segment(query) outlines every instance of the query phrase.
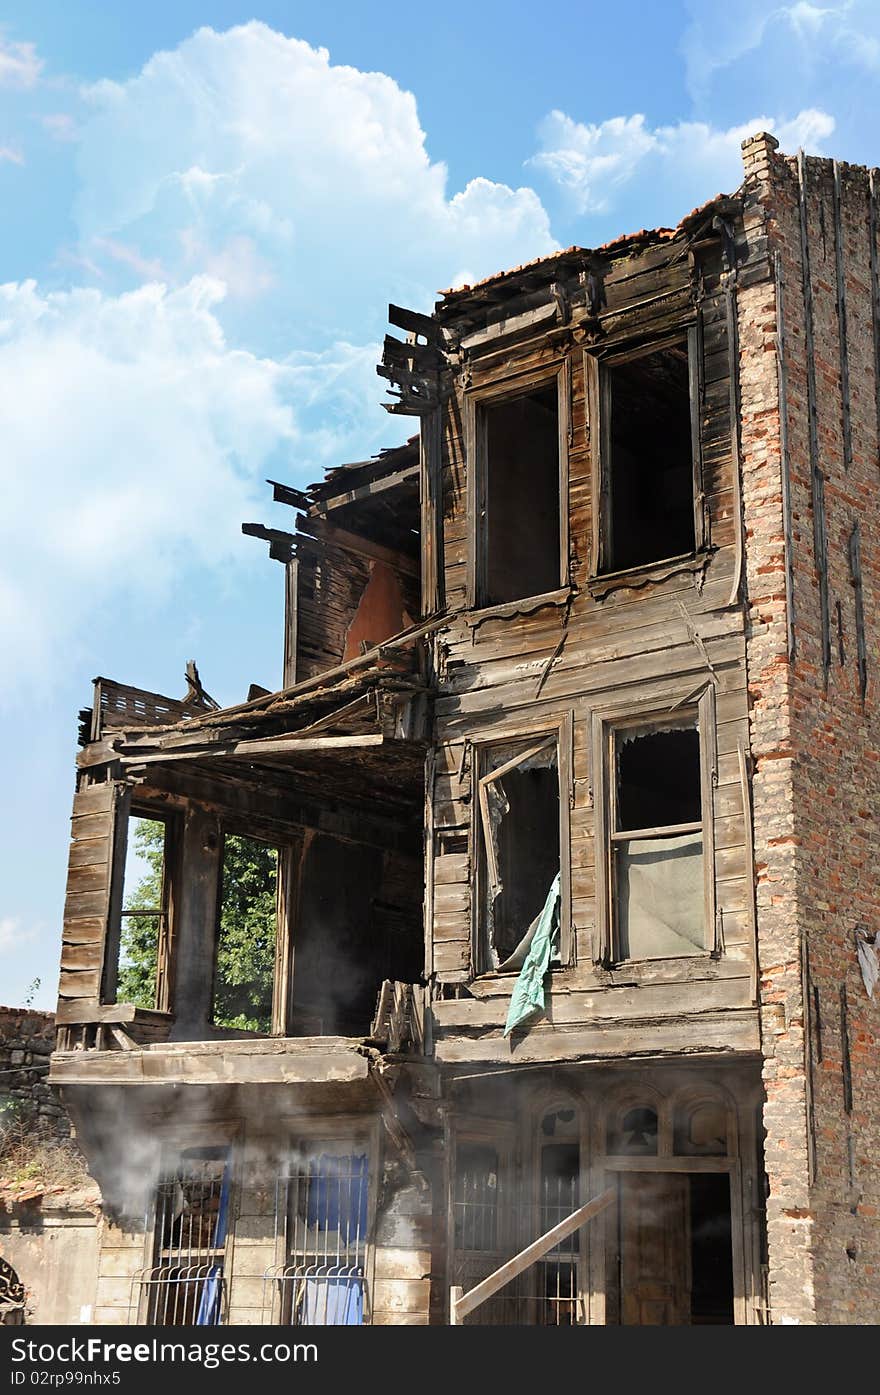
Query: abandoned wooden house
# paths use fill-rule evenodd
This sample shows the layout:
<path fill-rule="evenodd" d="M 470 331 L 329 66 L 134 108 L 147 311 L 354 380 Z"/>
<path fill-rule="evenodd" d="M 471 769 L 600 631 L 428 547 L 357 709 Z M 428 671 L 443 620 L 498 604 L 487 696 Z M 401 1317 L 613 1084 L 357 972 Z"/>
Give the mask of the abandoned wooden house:
<path fill-rule="evenodd" d="M 180 702 L 100 678 L 82 725 L 52 1078 L 61 1088 L 104 1198 L 95 1322 L 343 1324 L 739 1324 L 873 1321 L 880 1237 L 877 945 L 880 571 L 880 188 L 876 171 L 780 153 L 766 133 L 744 143 L 744 182 L 667 229 L 635 233 L 593 250 L 575 247 L 443 295 L 430 316 L 393 308 L 380 373 L 393 387 L 389 410 L 418 418 L 419 436 L 302 490 L 278 483 L 273 498 L 295 511 L 290 530 L 245 524 L 285 569 L 284 687 L 218 710 L 192 669 Z M 269 978 L 224 968 L 223 907 L 242 846 L 262 850 L 253 895 L 273 897 Z M 137 833 L 151 848 L 154 894 L 131 897 L 128 847 Z M 149 988 L 131 991 L 131 922 L 151 947 Z"/>

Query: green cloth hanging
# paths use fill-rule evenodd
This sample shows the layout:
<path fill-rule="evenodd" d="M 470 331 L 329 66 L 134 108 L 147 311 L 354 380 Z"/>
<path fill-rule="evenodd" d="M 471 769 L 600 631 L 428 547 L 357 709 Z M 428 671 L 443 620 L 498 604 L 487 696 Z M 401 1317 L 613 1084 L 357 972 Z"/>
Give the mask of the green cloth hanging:
<path fill-rule="evenodd" d="M 560 875 L 558 872 L 551 885 L 546 901 L 538 919 L 526 958 L 513 990 L 508 1011 L 504 1034 L 508 1036 L 513 1029 L 532 1016 L 543 1011 L 545 1006 L 544 977 L 557 944 L 559 928 Z"/>

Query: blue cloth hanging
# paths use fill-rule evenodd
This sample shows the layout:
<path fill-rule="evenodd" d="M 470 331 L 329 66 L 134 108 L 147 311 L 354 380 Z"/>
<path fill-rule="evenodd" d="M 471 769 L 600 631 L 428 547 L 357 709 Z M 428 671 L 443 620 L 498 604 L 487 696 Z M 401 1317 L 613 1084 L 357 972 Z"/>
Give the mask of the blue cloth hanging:
<path fill-rule="evenodd" d="M 203 1284 L 195 1325 L 220 1325 L 221 1318 L 223 1275 L 222 1265 L 213 1264 L 209 1270 Z M 217 1250 L 225 1246 L 228 1224 L 230 1181 L 230 1157 L 227 1152 L 221 1186 L 219 1203 L 212 1241 L 212 1249 Z"/>
<path fill-rule="evenodd" d="M 301 1325 L 363 1325 L 363 1275 L 359 1269 L 354 1271 L 340 1266 L 328 1266 L 326 1270 L 311 1274 L 304 1280 L 304 1300 Z"/>

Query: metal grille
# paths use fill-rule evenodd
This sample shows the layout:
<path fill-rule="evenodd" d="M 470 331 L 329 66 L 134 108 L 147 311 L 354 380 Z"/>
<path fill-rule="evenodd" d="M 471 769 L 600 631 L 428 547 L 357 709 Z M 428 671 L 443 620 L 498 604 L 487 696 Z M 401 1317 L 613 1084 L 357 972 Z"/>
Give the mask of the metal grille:
<path fill-rule="evenodd" d="M 267 1270 L 264 1277 L 263 1321 L 285 1325 L 359 1325 L 369 1321 L 365 1278 L 368 1231 L 368 1161 L 365 1154 L 321 1154 L 305 1160 L 276 1183 L 276 1243 L 283 1246 L 287 1259 Z"/>
<path fill-rule="evenodd" d="M 453 1283 L 467 1291 L 483 1280 L 520 1250 L 570 1215 L 579 1205 L 579 1157 L 577 1144 L 555 1144 L 542 1147 L 538 1202 L 532 1190 L 527 1200 L 504 1194 L 499 1175 L 497 1154 L 493 1148 L 481 1145 L 459 1146 L 454 1207 L 455 1255 L 453 1265 Z M 464 1319 L 466 1325 L 577 1325 L 584 1321 L 580 1267 L 580 1232 L 575 1232 Z"/>
<path fill-rule="evenodd" d="M 132 1297 L 142 1323 L 165 1326 L 190 1325 L 222 1325 L 226 1316 L 225 1249 L 229 1218 L 230 1159 L 227 1149 L 201 1148 L 184 1151 L 175 1172 L 164 1176 L 157 1187 L 153 1266 L 136 1276 Z"/>

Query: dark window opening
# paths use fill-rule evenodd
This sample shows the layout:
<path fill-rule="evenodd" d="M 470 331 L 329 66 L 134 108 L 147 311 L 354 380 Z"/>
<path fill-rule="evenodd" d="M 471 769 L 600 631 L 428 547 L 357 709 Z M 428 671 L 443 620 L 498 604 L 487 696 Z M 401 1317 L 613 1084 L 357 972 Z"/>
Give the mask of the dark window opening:
<path fill-rule="evenodd" d="M 152 1325 L 220 1325 L 225 1319 L 225 1250 L 229 1224 L 230 1194 L 230 1161 L 228 1149 L 213 1147 L 188 1148 L 181 1153 L 176 1169 L 162 1176 L 157 1189 L 153 1265 L 142 1281 L 146 1300 L 146 1323 Z"/>
<path fill-rule="evenodd" d="M 277 884 L 278 850 L 263 842 L 238 835 L 225 835 L 223 846 L 213 993 L 213 1021 L 215 1025 L 231 1029 L 267 1032 L 271 1030 L 277 923 Z"/>
<path fill-rule="evenodd" d="M 705 907 L 700 748 L 699 731 L 695 725 L 655 731 L 619 731 L 615 737 L 614 817 L 611 836 L 614 877 L 616 952 L 618 958 L 646 958 L 691 955 L 705 949 Z"/>
<path fill-rule="evenodd" d="M 699 731 L 692 727 L 652 732 L 619 733 L 617 745 L 617 762 L 618 830 L 625 831 L 667 826 L 701 821 L 701 803 Z"/>
<path fill-rule="evenodd" d="M 170 890 L 169 877 L 170 845 L 169 826 L 165 819 L 134 813 L 128 819 L 125 863 L 121 893 L 118 964 L 115 1001 L 147 1009 L 165 1008 L 168 988 L 170 935 Z"/>
<path fill-rule="evenodd" d="M 729 1178 L 725 1175 L 698 1174 L 690 1176 L 691 1319 L 692 1325 L 730 1325 L 734 1324 L 732 1239 Z"/>
<path fill-rule="evenodd" d="M 417 983 L 425 965 L 421 914 L 423 883 L 419 859 L 318 833 L 308 841 L 301 865 L 293 961 L 293 1033 L 302 1036 L 366 1036 L 369 1032 L 383 980 Z"/>
<path fill-rule="evenodd" d="M 485 569 L 480 604 L 497 605 L 560 588 L 560 494 L 558 394 L 555 382 L 525 395 L 480 407 L 485 435 Z"/>
<path fill-rule="evenodd" d="M 560 807 L 556 740 L 523 749 L 518 756 L 512 747 L 494 748 L 487 756 L 488 769 L 480 783 L 480 806 L 483 834 L 483 907 L 480 961 L 483 969 L 519 970 L 522 966 L 541 915 L 556 887 L 556 912 L 558 921 L 558 879 L 560 871 Z M 553 958 L 559 958 L 558 928 Z"/>
<path fill-rule="evenodd" d="M 687 340 L 618 364 L 606 365 L 607 383 L 605 410 L 611 415 L 606 430 L 609 537 L 603 570 L 622 570 L 691 552 L 695 549 L 692 429 Z"/>

